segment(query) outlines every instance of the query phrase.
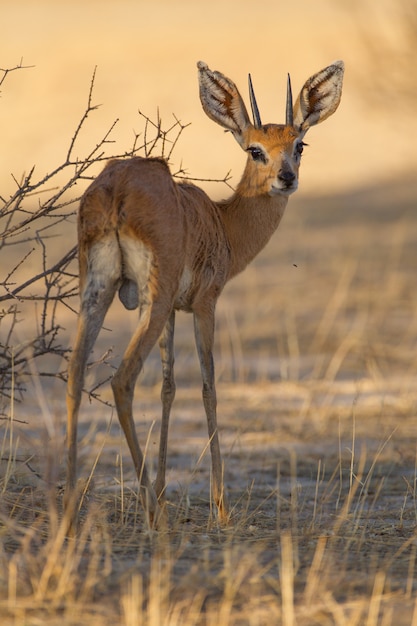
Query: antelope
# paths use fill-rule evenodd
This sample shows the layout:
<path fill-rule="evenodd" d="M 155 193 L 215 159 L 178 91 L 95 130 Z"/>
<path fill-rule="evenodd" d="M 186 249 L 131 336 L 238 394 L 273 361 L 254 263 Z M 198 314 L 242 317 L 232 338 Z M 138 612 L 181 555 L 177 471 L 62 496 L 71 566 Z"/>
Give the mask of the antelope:
<path fill-rule="evenodd" d="M 67 478 L 65 500 L 67 511 L 76 497 L 77 455 L 77 424 L 87 360 L 116 292 L 126 309 L 139 309 L 139 321 L 111 383 L 117 414 L 129 448 L 139 482 L 139 493 L 150 527 L 157 527 L 163 517 L 169 417 L 175 394 L 174 367 L 174 326 L 176 310 L 193 313 L 195 339 L 202 377 L 202 397 L 207 420 L 212 467 L 212 496 L 216 504 L 220 523 L 228 523 L 230 515 L 225 492 L 216 413 L 216 396 L 213 351 L 216 302 L 226 283 L 243 270 L 265 246 L 280 223 L 290 195 L 296 191 L 304 137 L 309 128 L 323 121 L 335 112 L 341 99 L 344 63 L 337 61 L 313 75 L 306 81 L 294 105 L 288 74 L 285 124 L 262 124 L 250 76 L 249 90 L 253 124 L 237 87 L 229 78 L 200 61 L 198 67 L 200 100 L 205 113 L 225 130 L 230 131 L 247 156 L 246 168 L 236 190 L 229 199 L 215 202 L 200 188 L 188 182 L 175 182 L 164 159 L 135 157 L 111 160 L 87 189 L 81 199 L 78 218 L 80 306 L 76 339 L 68 369 L 67 402 Z M 156 481 L 152 484 L 135 429 L 132 406 L 136 380 L 151 349 L 159 341 L 162 366 L 162 415 Z M 72 521 L 76 524 L 77 506 L 72 506 Z"/>

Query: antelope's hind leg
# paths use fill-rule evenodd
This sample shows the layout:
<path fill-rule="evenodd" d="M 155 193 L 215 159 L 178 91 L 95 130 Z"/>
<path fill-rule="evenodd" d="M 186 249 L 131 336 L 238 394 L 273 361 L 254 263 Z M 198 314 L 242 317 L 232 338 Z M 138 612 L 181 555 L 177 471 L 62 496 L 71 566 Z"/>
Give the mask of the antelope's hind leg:
<path fill-rule="evenodd" d="M 165 498 L 165 486 L 166 464 L 168 441 L 168 434 L 170 413 L 176 390 L 174 375 L 174 338 L 175 316 L 175 310 L 172 311 L 159 341 L 163 377 L 161 393 L 162 411 L 157 475 L 155 483 L 155 489 L 158 500 L 162 503 Z"/>
<path fill-rule="evenodd" d="M 138 439 L 133 418 L 133 401 L 135 384 L 140 372 L 149 353 L 158 340 L 169 317 L 171 308 L 156 297 L 147 299 L 141 303 L 139 323 L 131 339 L 118 369 L 111 382 L 119 421 L 124 432 L 139 482 L 139 494 L 148 519 L 149 527 L 162 527 L 166 524 L 163 511 L 159 505 L 155 490 L 150 480 L 145 461 Z"/>
<path fill-rule="evenodd" d="M 118 285 L 120 272 L 120 257 L 117 246 L 97 245 L 89 253 L 89 269 L 80 287 L 81 302 L 76 337 L 68 369 L 68 377 L 66 401 L 67 405 L 67 475 L 65 495 L 65 507 L 69 520 L 69 526 L 72 531 L 76 522 L 78 505 L 75 492 L 77 477 L 77 432 L 78 416 L 83 388 L 86 363 L 103 323 L 107 311 L 112 301 Z"/>

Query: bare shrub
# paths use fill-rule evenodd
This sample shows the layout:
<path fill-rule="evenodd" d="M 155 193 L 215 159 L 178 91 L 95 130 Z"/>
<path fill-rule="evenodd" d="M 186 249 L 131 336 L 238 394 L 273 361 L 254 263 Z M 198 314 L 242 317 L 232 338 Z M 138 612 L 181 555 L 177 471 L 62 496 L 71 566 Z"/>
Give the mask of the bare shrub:
<path fill-rule="evenodd" d="M 14 177 L 16 189 L 9 197 L 0 196 L 0 263 L 2 270 L 0 280 L 0 412 L 11 398 L 20 399 L 24 393 L 26 376 L 33 374 L 33 362 L 47 356 L 49 365 L 37 366 L 37 372 L 42 376 L 57 376 L 65 380 L 65 371 L 60 371 L 62 358 L 67 359 L 70 349 L 63 343 L 59 315 L 63 307 L 73 311 L 73 299 L 77 294 L 77 278 L 74 218 L 79 198 L 89 180 L 97 173 L 97 166 L 110 158 L 130 157 L 134 155 L 161 156 L 169 161 L 185 126 L 175 116 L 169 125 L 163 125 L 158 111 L 155 122 L 139 111 L 143 126 L 142 133 L 134 134 L 133 143 L 126 151 L 116 154 L 111 151 L 113 132 L 118 120 L 114 121 L 97 142 L 81 157 L 77 156 L 80 136 L 85 129 L 87 119 L 98 107 L 93 103 L 94 71 L 89 89 L 86 107 L 77 125 L 61 162 L 45 175 L 37 178 L 34 166 L 18 180 Z M 31 337 L 27 338 L 21 331 L 22 320 L 32 323 Z M 23 68 L 22 63 L 14 68 L 1 70 L 0 86 L 11 71 Z M 186 177 L 185 170 L 181 166 L 174 174 L 177 178 Z M 73 233 L 72 242 L 68 244 L 69 236 L 62 243 L 63 233 Z M 58 357 L 58 364 L 50 368 L 51 357 Z"/>

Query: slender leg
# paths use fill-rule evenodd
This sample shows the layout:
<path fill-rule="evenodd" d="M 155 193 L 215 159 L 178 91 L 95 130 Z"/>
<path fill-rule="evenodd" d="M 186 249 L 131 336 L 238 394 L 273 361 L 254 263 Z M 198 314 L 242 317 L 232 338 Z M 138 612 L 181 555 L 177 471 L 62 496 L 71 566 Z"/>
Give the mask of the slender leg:
<path fill-rule="evenodd" d="M 213 355 L 214 329 L 214 305 L 209 310 L 205 309 L 204 314 L 200 313 L 194 312 L 194 324 L 196 344 L 200 363 L 203 385 L 202 391 L 203 401 L 207 418 L 208 430 L 212 462 L 212 472 L 213 496 L 218 509 L 219 520 L 223 523 L 227 523 L 229 516 L 226 498 L 224 490 L 223 473 L 223 468 L 218 434 L 216 408 L 217 406 L 215 383 Z"/>
<path fill-rule="evenodd" d="M 70 528 L 72 532 L 76 523 L 76 515 L 75 488 L 77 477 L 77 431 L 78 415 L 83 387 L 86 362 L 100 330 L 106 313 L 112 301 L 115 291 L 115 284 L 109 284 L 99 289 L 91 285 L 85 290 L 82 300 L 75 343 L 68 369 L 68 379 L 66 400 L 67 404 L 67 448 L 68 452 L 67 469 L 67 478 L 65 496 L 65 508 L 70 511 Z"/>
<path fill-rule="evenodd" d="M 176 387 L 174 377 L 174 344 L 175 310 L 173 310 L 166 324 L 163 332 L 160 338 L 159 344 L 161 357 L 163 379 L 161 392 L 162 410 L 162 415 L 159 450 L 158 465 L 155 487 L 156 494 L 160 502 L 164 500 L 166 465 L 170 411 L 175 397 Z"/>
<path fill-rule="evenodd" d="M 121 363 L 112 380 L 112 386 L 119 420 L 127 441 L 138 478 L 140 487 L 139 491 L 141 500 L 148 517 L 150 526 L 156 526 L 163 521 L 156 495 L 148 474 L 143 454 L 139 444 L 135 427 L 132 408 L 135 383 L 146 359 L 150 351 L 157 341 L 163 329 L 170 312 L 166 311 L 164 307 L 154 302 L 143 305 L 139 324 L 126 350 Z"/>

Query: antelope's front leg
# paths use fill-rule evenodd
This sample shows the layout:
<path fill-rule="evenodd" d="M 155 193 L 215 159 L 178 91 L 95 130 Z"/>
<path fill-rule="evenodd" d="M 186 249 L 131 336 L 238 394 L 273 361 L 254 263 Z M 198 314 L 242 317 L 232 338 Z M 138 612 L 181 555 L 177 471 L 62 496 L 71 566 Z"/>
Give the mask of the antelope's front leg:
<path fill-rule="evenodd" d="M 196 343 L 200 364 L 203 385 L 202 394 L 207 420 L 209 438 L 212 463 L 212 485 L 213 497 L 218 509 L 218 514 L 220 522 L 226 525 L 229 521 L 229 511 L 224 486 L 224 476 L 217 425 L 217 406 L 213 354 L 214 332 L 214 306 L 204 310 L 204 314 L 194 312 L 194 326 Z"/>

